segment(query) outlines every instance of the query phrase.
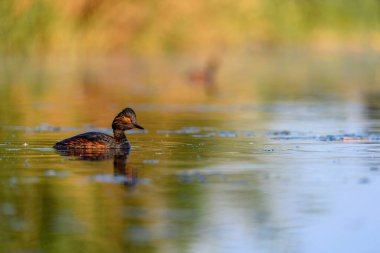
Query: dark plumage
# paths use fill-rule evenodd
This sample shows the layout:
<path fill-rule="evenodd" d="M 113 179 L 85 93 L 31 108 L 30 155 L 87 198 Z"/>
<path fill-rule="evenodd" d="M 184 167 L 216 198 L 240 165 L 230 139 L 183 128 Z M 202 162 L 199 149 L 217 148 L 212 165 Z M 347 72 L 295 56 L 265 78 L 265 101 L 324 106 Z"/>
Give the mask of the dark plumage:
<path fill-rule="evenodd" d="M 130 149 L 130 144 L 124 132 L 124 131 L 135 128 L 144 129 L 136 123 L 136 115 L 134 111 L 130 108 L 126 108 L 116 116 L 112 123 L 112 128 L 114 133 L 113 137 L 107 134 L 98 132 L 91 132 L 80 134 L 56 143 L 53 148 L 60 150 L 77 149 Z"/>

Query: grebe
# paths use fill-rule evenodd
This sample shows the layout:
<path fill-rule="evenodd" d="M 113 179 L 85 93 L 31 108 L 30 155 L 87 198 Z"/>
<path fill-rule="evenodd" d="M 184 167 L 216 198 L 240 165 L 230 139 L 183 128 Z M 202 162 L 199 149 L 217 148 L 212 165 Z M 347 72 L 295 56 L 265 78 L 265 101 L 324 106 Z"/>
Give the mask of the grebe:
<path fill-rule="evenodd" d="M 67 139 L 61 141 L 56 143 L 53 147 L 58 150 L 81 149 L 130 149 L 130 144 L 124 132 L 124 131 L 129 130 L 134 128 L 145 129 L 136 123 L 136 115 L 132 108 L 126 108 L 116 116 L 112 123 L 112 127 L 114 135 L 113 137 L 107 134 L 99 132 L 89 132 L 77 135 Z"/>

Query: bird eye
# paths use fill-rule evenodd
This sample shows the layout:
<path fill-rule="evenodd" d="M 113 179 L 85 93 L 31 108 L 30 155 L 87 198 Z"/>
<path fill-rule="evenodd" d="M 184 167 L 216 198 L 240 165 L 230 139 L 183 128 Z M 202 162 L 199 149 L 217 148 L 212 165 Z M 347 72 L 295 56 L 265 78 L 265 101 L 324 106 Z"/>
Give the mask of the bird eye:
<path fill-rule="evenodd" d="M 132 123 L 132 122 L 131 118 L 127 117 L 123 117 L 122 120 L 124 122 L 129 124 Z"/>

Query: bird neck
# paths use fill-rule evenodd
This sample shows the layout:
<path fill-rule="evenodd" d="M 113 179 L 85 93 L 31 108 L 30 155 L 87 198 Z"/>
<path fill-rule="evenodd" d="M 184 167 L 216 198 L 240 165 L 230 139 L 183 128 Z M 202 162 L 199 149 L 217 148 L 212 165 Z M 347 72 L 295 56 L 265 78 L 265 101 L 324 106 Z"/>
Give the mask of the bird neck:
<path fill-rule="evenodd" d="M 117 129 L 113 129 L 114 135 L 115 140 L 118 142 L 128 141 L 127 140 L 127 138 L 123 130 Z"/>

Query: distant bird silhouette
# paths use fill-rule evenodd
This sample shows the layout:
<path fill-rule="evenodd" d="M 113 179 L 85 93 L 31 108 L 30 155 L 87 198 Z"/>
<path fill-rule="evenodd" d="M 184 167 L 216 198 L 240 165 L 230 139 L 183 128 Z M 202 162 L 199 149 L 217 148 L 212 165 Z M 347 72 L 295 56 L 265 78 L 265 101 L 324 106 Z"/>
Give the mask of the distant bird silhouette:
<path fill-rule="evenodd" d="M 196 85 L 203 86 L 207 92 L 211 94 L 215 94 L 216 92 L 216 75 L 219 69 L 220 63 L 219 59 L 215 58 L 210 58 L 204 67 L 199 69 L 194 69 L 188 72 L 188 81 L 192 84 Z"/>

